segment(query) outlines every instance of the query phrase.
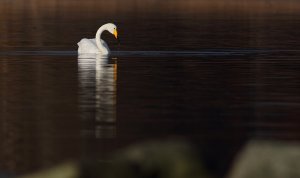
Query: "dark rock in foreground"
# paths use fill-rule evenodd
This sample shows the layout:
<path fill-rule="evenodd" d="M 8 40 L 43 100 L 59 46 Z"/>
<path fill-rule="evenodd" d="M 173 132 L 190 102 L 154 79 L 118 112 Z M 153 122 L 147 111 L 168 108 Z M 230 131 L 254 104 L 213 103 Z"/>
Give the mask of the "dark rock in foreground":
<path fill-rule="evenodd" d="M 240 154 L 237 158 L 232 170 L 228 178 L 296 178 L 300 177 L 300 144 L 298 143 L 285 142 L 273 141 L 251 141 Z"/>

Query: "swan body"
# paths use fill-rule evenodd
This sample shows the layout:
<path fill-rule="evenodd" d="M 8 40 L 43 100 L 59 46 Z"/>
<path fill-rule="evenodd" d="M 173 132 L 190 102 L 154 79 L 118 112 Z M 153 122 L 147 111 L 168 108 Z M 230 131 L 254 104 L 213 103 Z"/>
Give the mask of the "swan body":
<path fill-rule="evenodd" d="M 95 54 L 108 55 L 110 54 L 110 50 L 107 44 L 104 40 L 101 39 L 101 35 L 104 31 L 108 31 L 114 35 L 116 39 L 118 39 L 117 32 L 117 26 L 111 23 L 107 23 L 107 24 L 102 25 L 97 31 L 96 35 L 94 39 L 89 39 L 85 38 L 81 39 L 82 40 L 77 43 L 78 45 L 78 54 Z"/>

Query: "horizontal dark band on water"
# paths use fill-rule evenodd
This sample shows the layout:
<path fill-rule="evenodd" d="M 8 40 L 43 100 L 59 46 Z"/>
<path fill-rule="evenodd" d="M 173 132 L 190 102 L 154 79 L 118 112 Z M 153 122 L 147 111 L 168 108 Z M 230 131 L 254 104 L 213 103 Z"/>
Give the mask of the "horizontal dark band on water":
<path fill-rule="evenodd" d="M 194 57 L 217 56 L 237 56 L 258 55 L 267 55 L 277 53 L 299 53 L 300 51 L 300 50 L 282 50 L 262 49 L 240 49 L 235 50 L 214 50 L 192 51 L 112 51 L 111 57 Z M 76 56 L 78 55 L 77 51 L 0 51 L 0 56 Z M 85 55 L 92 56 L 97 54 L 87 54 Z"/>

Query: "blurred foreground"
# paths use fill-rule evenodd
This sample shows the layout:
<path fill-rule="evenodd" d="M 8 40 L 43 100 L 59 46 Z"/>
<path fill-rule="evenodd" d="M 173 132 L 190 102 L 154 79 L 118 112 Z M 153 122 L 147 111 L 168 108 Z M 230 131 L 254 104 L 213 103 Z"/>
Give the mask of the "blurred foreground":
<path fill-rule="evenodd" d="M 206 168 L 205 160 L 201 159 L 200 148 L 196 148 L 184 142 L 174 141 L 152 142 L 135 145 L 114 154 L 110 162 L 99 162 L 95 160 L 83 163 L 73 162 L 65 163 L 51 169 L 25 176 L 19 177 L 20 178 L 98 178 L 152 178 L 211 178 L 216 176 L 213 171 Z M 295 143 L 272 141 L 251 141 L 241 150 L 233 164 L 230 174 L 224 177 L 231 178 L 250 178 L 248 177 L 263 178 L 269 177 L 276 178 L 293 178 L 300 177 L 300 143 Z"/>

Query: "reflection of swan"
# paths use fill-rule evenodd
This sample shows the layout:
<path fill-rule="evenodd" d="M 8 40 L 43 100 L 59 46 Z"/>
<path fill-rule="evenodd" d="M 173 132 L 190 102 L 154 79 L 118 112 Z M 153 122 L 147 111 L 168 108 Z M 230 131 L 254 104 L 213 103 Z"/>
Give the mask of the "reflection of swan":
<path fill-rule="evenodd" d="M 108 55 L 110 52 L 109 48 L 105 41 L 101 39 L 101 34 L 106 30 L 113 34 L 117 40 L 117 26 L 111 23 L 108 23 L 103 25 L 97 31 L 95 39 L 88 39 L 84 38 L 79 42 L 77 43 L 79 47 L 78 48 L 78 54 L 95 54 L 99 53 L 102 55 Z"/>
<path fill-rule="evenodd" d="M 96 55 L 96 58 L 85 58 L 81 54 L 78 60 L 78 70 L 80 86 L 80 99 L 81 117 L 86 123 L 90 127 L 86 127 L 82 130 L 86 136 L 91 136 L 95 138 L 114 138 L 116 133 L 116 96 L 117 64 L 115 60 L 111 60 L 106 56 L 100 55 Z"/>

